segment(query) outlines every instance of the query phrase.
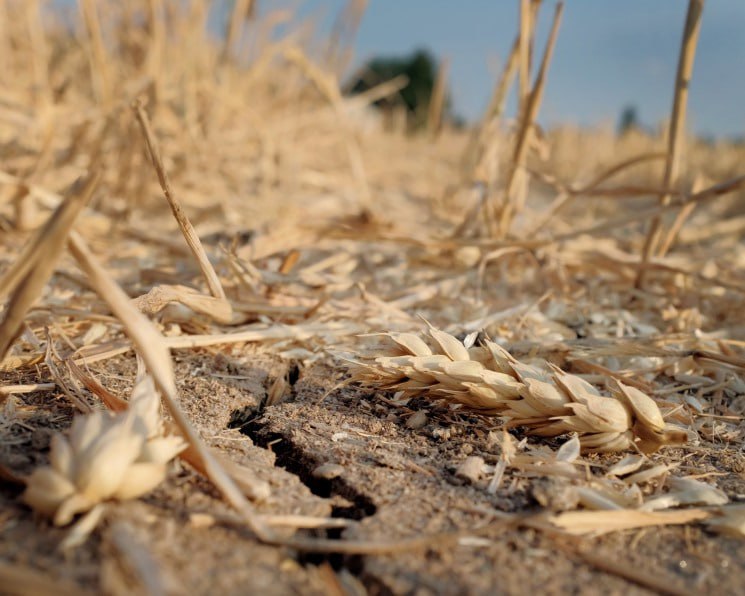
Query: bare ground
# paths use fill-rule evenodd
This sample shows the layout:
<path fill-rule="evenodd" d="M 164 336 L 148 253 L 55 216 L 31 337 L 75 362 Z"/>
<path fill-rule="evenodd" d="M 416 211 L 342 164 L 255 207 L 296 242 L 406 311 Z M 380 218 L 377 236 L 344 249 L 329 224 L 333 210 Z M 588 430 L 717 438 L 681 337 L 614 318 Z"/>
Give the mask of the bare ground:
<path fill-rule="evenodd" d="M 176 355 L 183 406 L 211 446 L 269 482 L 274 496 L 258 506 L 261 513 L 330 516 L 349 521 L 348 528 L 304 531 L 313 536 L 373 542 L 432 536 L 423 547 L 381 555 L 311 554 L 260 544 L 234 520 L 212 485 L 180 463 L 164 484 L 142 501 L 107 505 L 105 525 L 82 547 L 63 553 L 57 547 L 67 532 L 37 518 L 16 500 L 19 491 L 7 486 L 2 489 L 3 512 L 0 557 L 7 561 L 31 566 L 50 577 L 98 591 L 127 571 L 127 556 L 118 545 L 128 539 L 144 548 L 169 591 L 194 593 L 328 593 L 337 582 L 350 594 L 365 589 L 372 594 L 552 593 L 645 593 L 648 589 L 619 575 L 618 568 L 632 567 L 638 575 L 672 592 L 738 594 L 745 576 L 745 542 L 716 535 L 692 526 L 622 532 L 602 538 L 575 540 L 530 529 L 517 529 L 499 519 L 498 512 L 529 512 L 539 509 L 527 486 L 505 486 L 494 496 L 454 474 L 458 464 L 470 454 L 495 462 L 499 454 L 488 435 L 494 424 L 481 417 L 451 414 L 445 409 L 430 408 L 425 426 L 413 430 L 405 425 L 413 411 L 358 388 L 334 389 L 337 372 L 323 364 L 302 370 L 282 403 L 259 411 L 267 386 L 278 369 L 277 359 L 250 348 Z M 32 417 L 28 429 L 17 426 L 3 449 L 3 460 L 22 473 L 41 458 L 51 430 L 69 417 L 66 406 L 30 394 L 24 400 Z M 727 473 L 727 493 L 743 492 L 743 455 L 690 459 L 688 463 L 700 473 Z M 131 360 L 122 357 L 94 367 L 95 374 L 124 390 L 134 372 Z M 328 478 L 315 474 L 323 464 L 337 464 Z"/>

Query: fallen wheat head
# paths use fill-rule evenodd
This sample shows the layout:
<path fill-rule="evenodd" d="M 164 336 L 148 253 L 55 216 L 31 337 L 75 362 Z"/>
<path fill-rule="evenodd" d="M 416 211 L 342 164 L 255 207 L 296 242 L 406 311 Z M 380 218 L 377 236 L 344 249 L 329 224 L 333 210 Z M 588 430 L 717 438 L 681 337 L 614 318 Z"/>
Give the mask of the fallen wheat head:
<path fill-rule="evenodd" d="M 584 451 L 609 452 L 636 448 L 645 453 L 654 452 L 664 445 L 683 444 L 688 437 L 684 430 L 666 426 L 656 402 L 640 390 L 617 381 L 610 395 L 604 396 L 591 384 L 577 376 L 569 374 L 550 364 L 540 368 L 519 362 L 497 343 L 487 340 L 480 345 L 468 348 L 455 337 L 430 326 L 428 342 L 412 333 L 383 333 L 391 342 L 390 350 L 380 355 L 365 355 L 351 364 L 353 379 L 369 386 L 399 390 L 406 397 L 423 394 L 436 399 L 443 399 L 486 414 L 498 415 L 509 420 L 513 426 L 526 427 L 531 435 L 551 437 L 573 432 L 578 433 Z"/>
<path fill-rule="evenodd" d="M 132 499 L 147 493 L 163 481 L 166 475 L 167 463 L 186 447 L 186 442 L 178 435 L 166 435 L 160 412 L 160 399 L 152 380 L 141 365 L 128 410 L 114 415 L 102 410 L 73 420 L 68 438 L 60 434 L 54 435 L 51 442 L 50 465 L 38 468 L 28 477 L 23 500 L 41 514 L 51 517 L 56 525 L 67 525 L 76 514 L 88 511 L 103 501 Z"/>

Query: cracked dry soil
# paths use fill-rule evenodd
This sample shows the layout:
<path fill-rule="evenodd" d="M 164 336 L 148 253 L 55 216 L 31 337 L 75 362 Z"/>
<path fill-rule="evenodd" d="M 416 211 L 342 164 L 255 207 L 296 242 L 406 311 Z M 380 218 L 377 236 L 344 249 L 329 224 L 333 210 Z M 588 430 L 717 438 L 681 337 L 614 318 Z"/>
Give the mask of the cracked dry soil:
<path fill-rule="evenodd" d="M 548 594 L 648 594 L 646 589 L 585 563 L 558 539 L 531 529 L 519 530 L 498 524 L 475 532 L 495 519 L 497 511 L 529 511 L 536 506 L 527 490 L 504 487 L 494 496 L 457 478 L 452 471 L 467 455 L 479 455 L 491 463 L 498 458 L 488 436 L 489 420 L 472 417 L 453 418 L 445 411 L 430 410 L 427 423 L 417 430 L 405 426 L 409 411 L 378 396 L 350 387 L 333 391 L 336 371 L 321 363 L 300 372 L 282 403 L 262 409 L 268 385 L 282 367 L 276 358 L 248 347 L 175 355 L 183 407 L 214 450 L 246 466 L 272 486 L 272 498 L 256 506 L 260 513 L 329 516 L 351 520 L 348 528 L 299 531 L 303 534 L 341 540 L 391 540 L 470 530 L 475 537 L 458 542 L 433 540 L 426 548 L 383 555 L 315 555 L 260 544 L 237 525 L 196 523 L 195 513 L 207 512 L 215 516 L 231 513 L 212 485 L 179 462 L 164 484 L 143 500 L 109 505 L 106 521 L 81 548 L 62 554 L 56 547 L 66 533 L 35 517 L 16 499 L 18 492 L 3 486 L 0 558 L 31 565 L 61 579 L 75 581 L 96 592 L 106 585 L 107 560 L 116 558 L 114 536 L 118 520 L 127 520 L 136 540 L 150 551 L 174 593 L 205 594 L 329 594 L 328 569 L 335 569 L 338 585 L 349 594 L 518 594 L 538 591 Z M 584 540 L 597 553 L 671 579 L 671 587 L 697 593 L 738 594 L 745 576 L 745 543 L 708 533 L 697 527 L 670 527 Z M 135 372 L 132 359 L 121 357 L 91 368 L 113 390 L 126 395 Z M 38 462 L 22 460 L 31 442 L 44 443 L 43 431 L 17 431 L 14 444 L 4 446 L 5 456 L 21 472 Z M 323 464 L 334 464 L 334 475 L 320 475 L 314 472 Z M 41 398 L 28 395 L 29 403 Z"/>

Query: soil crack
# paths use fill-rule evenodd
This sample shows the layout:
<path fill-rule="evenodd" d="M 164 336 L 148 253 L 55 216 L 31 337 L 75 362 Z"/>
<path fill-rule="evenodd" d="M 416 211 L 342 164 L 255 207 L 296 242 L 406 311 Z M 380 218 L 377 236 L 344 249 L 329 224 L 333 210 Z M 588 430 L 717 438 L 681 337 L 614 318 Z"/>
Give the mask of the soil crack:
<path fill-rule="evenodd" d="M 314 495 L 327 499 L 340 498 L 331 506 L 331 517 L 358 521 L 375 514 L 377 508 L 370 498 L 352 487 L 342 477 L 326 478 L 314 476 L 313 471 L 324 462 L 310 454 L 294 441 L 289 434 L 277 432 L 269 428 L 267 422 L 258 415 L 240 425 L 230 425 L 239 428 L 240 432 L 251 438 L 255 445 L 271 450 L 275 456 L 275 465 L 284 469 L 297 477 Z M 375 594 L 387 593 L 384 587 L 377 578 L 371 577 L 365 572 L 362 557 L 358 555 L 299 553 L 296 559 L 302 564 L 320 565 L 324 563 L 330 564 L 335 571 L 345 569 L 365 584 Z M 333 528 L 320 531 L 313 531 L 313 535 L 334 540 L 342 540 L 343 528 Z"/>

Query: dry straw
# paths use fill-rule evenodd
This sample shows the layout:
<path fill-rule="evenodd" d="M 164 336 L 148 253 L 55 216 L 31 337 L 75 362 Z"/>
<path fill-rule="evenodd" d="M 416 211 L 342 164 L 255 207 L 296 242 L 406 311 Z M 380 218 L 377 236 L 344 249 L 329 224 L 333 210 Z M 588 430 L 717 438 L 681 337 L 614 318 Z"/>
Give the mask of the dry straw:
<path fill-rule="evenodd" d="M 141 355 L 181 433 L 188 442 L 206 474 L 222 492 L 227 501 L 231 503 L 258 537 L 268 539 L 273 536 L 272 532 L 259 520 L 242 492 L 201 438 L 179 406 L 174 371 L 168 348 L 156 327 L 143 314 L 139 312 L 121 288 L 95 259 L 82 238 L 74 233 L 69 237 L 68 247 L 92 285 L 123 324 L 130 339 Z"/>
<path fill-rule="evenodd" d="M 469 331 L 507 327 L 518 353 L 573 359 L 573 372 L 593 373 L 585 379 L 541 363 L 521 362 L 492 342 L 470 347 L 433 328 L 425 341 L 412 334 L 387 334 L 390 349 L 360 357 L 355 376 L 370 385 L 446 401 L 505 419 L 535 435 L 577 434 L 555 454 L 540 440 L 504 448 L 487 491 L 492 494 L 535 477 L 555 474 L 571 480 L 583 507 L 614 507 L 613 511 L 508 516 L 484 530 L 493 533 L 524 525 L 580 535 L 701 520 L 722 531 L 743 534 L 743 507 L 717 505 L 723 496 L 710 488 L 702 506 L 701 487 L 682 487 L 669 476 L 677 450 L 646 470 L 635 453 L 614 466 L 615 481 L 588 473 L 578 451 L 638 450 L 647 452 L 685 440 L 687 433 L 668 427 L 651 393 L 682 399 L 670 419 L 713 429 L 695 449 L 714 450 L 705 438 L 740 440 L 728 398 L 741 381 L 731 370 L 743 367 L 737 308 L 730 308 L 729 291 L 742 292 L 736 250 L 721 250 L 718 234 L 742 235 L 743 219 L 722 220 L 727 203 L 712 200 L 745 187 L 740 153 L 696 146 L 695 156 L 680 152 L 685 96 L 680 92 L 666 159 L 679 172 L 703 162 L 714 186 L 702 177 L 689 193 L 678 190 L 675 170 L 663 180 L 651 162 L 660 158 L 659 139 L 642 134 L 631 144 L 607 132 L 546 133 L 547 161 L 533 160 L 535 121 L 559 16 L 531 91 L 530 65 L 538 1 L 522 0 L 521 29 L 480 129 L 474 132 L 463 162 L 467 182 L 483 182 L 482 209 L 505 186 L 502 232 L 520 239 L 474 240 L 461 234 L 443 241 L 441 231 L 463 221 L 464 204 L 436 201 L 446 186 L 458 184 L 458 135 L 444 126 L 438 139 L 394 136 L 369 128 L 364 106 L 406 84 L 399 77 L 353 99 L 342 96 L 337 78 L 366 2 L 351 0 L 330 45 L 326 66 L 303 42 L 299 30 L 276 42 L 276 27 L 292 18 L 283 10 L 249 24 L 251 1 L 235 1 L 224 48 L 208 39 L 208 3 L 81 1 L 83 44 L 43 26 L 37 2 L 1 2 L 0 69 L 10 83 L 0 103 L 4 166 L 0 182 L 18 208 L 14 222 L 10 201 L 0 217 L 9 245 L 20 244 L 24 210 L 59 208 L 18 257 L 13 249 L 0 285 L 0 298 L 13 295 L 3 312 L 2 347 L 23 336 L 0 370 L 14 372 L 0 395 L 59 389 L 90 409 L 89 396 L 74 388 L 78 381 L 115 413 L 77 419 L 68 438 L 55 438 L 51 466 L 30 483 L 26 497 L 61 522 L 93 505 L 78 529 L 96 520 L 96 502 L 138 494 L 162 478 L 162 465 L 141 454 L 149 441 L 165 439 L 189 443 L 178 456 L 211 479 L 261 541 L 313 551 L 382 554 L 457 541 L 457 532 L 396 541 L 280 540 L 272 530 L 278 519 L 258 515 L 245 498 L 262 498 L 269 488 L 248 469 L 209 449 L 180 408 L 170 351 L 260 341 L 296 358 L 321 359 L 325 345 L 374 329 L 412 329 L 415 309 Z M 658 327 L 661 335 L 590 337 L 558 343 L 522 324 L 540 307 L 551 324 L 548 302 L 603 311 L 608 300 L 634 318 Z M 147 434 L 138 399 L 126 402 L 103 387 L 83 365 L 134 350 L 140 354 L 174 420 Z M 152 176 L 132 176 L 144 169 L 131 113 L 121 109 L 148 89 L 166 164 L 143 108 L 134 107 L 162 187 L 192 251 L 164 233 L 168 225 L 150 202 Z M 681 210 L 677 223 L 642 268 L 661 291 L 637 293 L 631 288 L 639 265 L 626 250 L 636 239 L 640 221 Z M 618 357 L 622 354 L 669 359 L 670 370 L 687 361 L 682 380 L 661 388 L 663 368 L 612 370 L 582 357 Z M 246 246 L 225 252 L 228 267 L 217 276 L 194 230 L 251 236 Z M 507 92 L 519 68 L 521 107 L 509 155 L 502 155 L 501 117 Z M 76 218 L 90 189 L 76 185 L 66 200 L 56 193 L 79 175 L 85 163 L 97 163 L 103 173 L 97 205 Z M 673 243 L 687 213 L 703 203 L 700 228 L 681 231 L 680 246 L 700 243 L 685 266 L 657 256 Z M 524 180 L 529 173 L 557 194 L 540 222 L 527 210 Z M 370 207 L 370 187 L 389 222 L 376 228 L 344 216 Z M 684 314 L 660 321 L 659 311 L 698 304 L 703 322 L 683 333 Z M 666 476 L 650 499 L 634 501 L 624 489 Z M 64 264 L 44 292 L 66 240 L 84 275 Z M 670 196 L 667 203 L 637 210 L 622 203 L 643 196 Z M 211 296 L 193 291 L 192 254 L 202 268 Z M 23 568 L 0 566 L 2 582 L 14 573 L 37 588 Z M 528 233 L 509 224 L 524 206 Z M 62 339 L 73 350 L 53 360 L 54 342 Z M 271 387 L 272 400 L 282 397 L 284 379 Z M 320 522 L 284 517 L 293 527 Z M 471 283 L 488 288 L 470 301 Z M 505 283 L 489 284 L 498 266 Z M 696 503 L 697 510 L 659 511 Z M 603 236 L 603 243 L 583 240 L 581 235 Z"/>
<path fill-rule="evenodd" d="M 343 139 L 348 157 L 351 170 L 358 188 L 360 208 L 369 212 L 371 207 L 371 193 L 359 142 L 354 133 L 351 120 L 348 112 L 344 105 L 344 101 L 338 81 L 333 73 L 326 72 L 311 61 L 305 53 L 299 47 L 291 47 L 283 53 L 286 59 L 297 66 L 307 78 L 311 81 L 332 107 L 342 127 L 343 133 Z"/>
<path fill-rule="evenodd" d="M 393 343 L 382 355 L 370 354 L 352 364 L 354 379 L 368 385 L 400 391 L 403 396 L 425 395 L 433 399 L 442 399 L 483 413 L 505 417 L 512 425 L 526 428 L 529 434 L 550 437 L 577 432 L 584 451 L 608 452 L 636 449 L 649 454 L 664 446 L 684 443 L 688 436 L 684 430 L 667 426 L 656 403 L 639 389 L 616 380 L 609 396 L 602 395 L 594 386 L 577 376 L 566 373 L 550 364 L 540 367 L 521 363 L 495 342 L 485 340 L 482 345 L 468 348 L 453 336 L 429 326 L 427 342 L 415 334 L 405 333 L 383 334 Z"/>
<path fill-rule="evenodd" d="M 436 139 L 442 131 L 443 121 L 443 115 L 445 106 L 449 67 L 449 61 L 445 59 L 440 62 L 432 94 L 428 108 L 427 121 L 427 128 L 432 137 Z"/>
<path fill-rule="evenodd" d="M 212 295 L 219 299 L 225 299 L 225 293 L 219 278 L 208 258 L 200 240 L 180 202 L 174 194 L 170 180 L 164 165 L 159 147 L 143 105 L 141 101 L 136 101 L 133 107 L 144 136 L 150 156 L 164 194 L 186 241 L 201 269 Z"/>
<path fill-rule="evenodd" d="M 667 155 L 662 186 L 666 189 L 677 183 L 681 160 L 681 155 L 684 138 L 688 94 L 701 22 L 704 0 L 689 0 L 687 15 L 681 45 L 677 71 L 671 119 L 669 125 Z M 653 218 L 643 249 L 642 265 L 649 262 L 651 255 L 657 251 L 660 241 L 661 220 L 659 214 Z M 661 254 L 663 255 L 674 240 L 674 232 L 680 225 L 675 221 L 668 237 L 664 239 Z M 641 286 L 647 269 L 643 265 L 639 270 L 636 282 L 637 287 Z M 680 212 L 681 221 L 690 214 L 695 205 L 685 205 Z M 670 194 L 666 193 L 660 197 L 661 204 L 666 205 L 671 201 Z"/>
<path fill-rule="evenodd" d="M 245 22 L 254 15 L 255 7 L 255 0 L 236 0 L 233 5 L 231 16 L 228 20 L 226 30 L 224 37 L 224 44 L 222 52 L 223 59 L 229 58 L 236 45 L 237 41 L 241 38 Z"/>
<path fill-rule="evenodd" d="M 78 180 L 71 188 L 68 196 L 28 244 L 21 256 L 0 281 L 0 300 L 7 293 L 14 292 L 4 311 L 4 316 L 0 328 L 0 362 L 2 362 L 11 346 L 20 333 L 27 312 L 40 295 L 52 274 L 64 246 L 66 238 L 77 216 L 90 199 L 98 182 L 99 176 L 94 174 L 85 179 Z"/>
<path fill-rule="evenodd" d="M 548 67 L 550 63 L 557 38 L 563 12 L 563 3 L 559 2 L 556 6 L 552 27 L 536 79 L 530 93 L 526 93 L 521 109 L 511 168 L 507 176 L 503 198 L 495 213 L 495 221 L 497 232 L 500 237 L 505 237 L 509 230 L 513 216 L 523 208 L 527 189 L 527 181 L 525 167 L 528 149 L 535 121 L 542 101 Z M 526 10 L 526 15 L 530 15 L 530 10 Z M 521 40 L 526 35 L 521 32 Z M 525 26 L 530 27 L 529 19 Z M 526 55 L 527 49 L 520 54 Z M 525 56 L 523 62 L 529 59 Z"/>

